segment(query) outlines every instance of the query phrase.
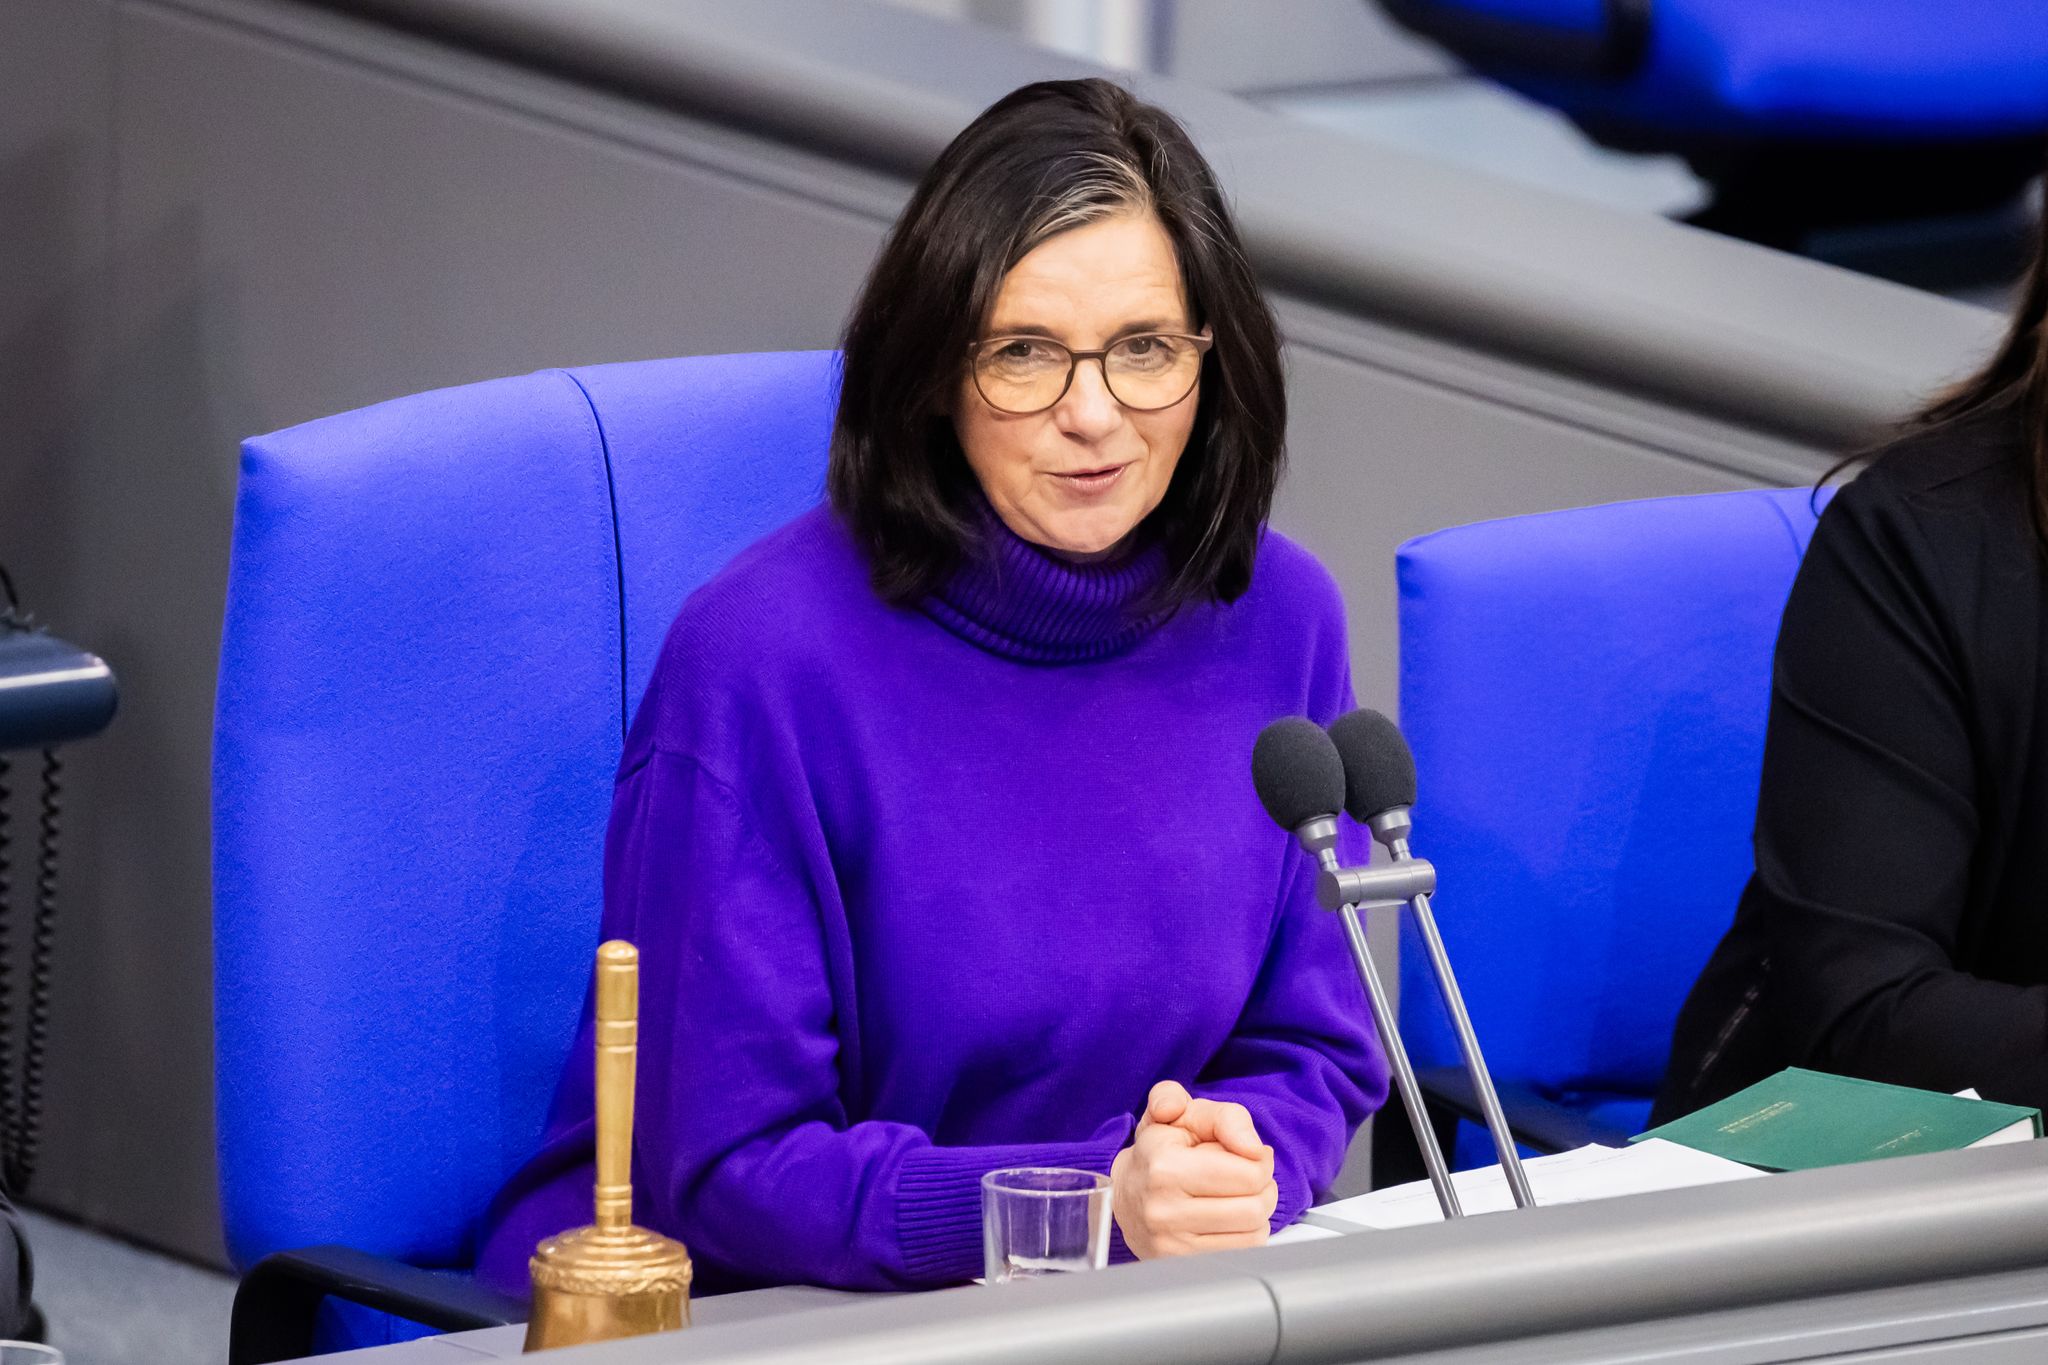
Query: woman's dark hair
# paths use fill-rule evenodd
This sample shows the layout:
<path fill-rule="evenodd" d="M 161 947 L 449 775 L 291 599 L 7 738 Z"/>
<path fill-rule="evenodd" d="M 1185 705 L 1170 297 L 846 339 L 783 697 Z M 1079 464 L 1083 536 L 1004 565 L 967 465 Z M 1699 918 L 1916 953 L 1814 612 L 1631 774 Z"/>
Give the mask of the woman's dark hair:
<path fill-rule="evenodd" d="M 841 390 L 828 471 L 829 498 L 868 558 L 876 591 L 889 601 L 910 602 L 934 590 L 979 540 L 976 485 L 949 419 L 969 355 L 1008 271 L 1030 250 L 1060 232 L 1126 211 L 1153 212 L 1173 244 L 1195 326 L 1214 330 L 1190 436 L 1166 496 L 1145 527 L 1163 546 L 1169 568 L 1161 607 L 1205 597 L 1231 601 L 1245 592 L 1284 456 L 1285 399 L 1277 330 L 1211 169 L 1173 117 L 1104 79 L 1036 83 L 1012 92 L 976 118 L 942 152 L 916 189 L 870 273 L 844 335 Z"/>
<path fill-rule="evenodd" d="M 1989 362 L 1977 373 L 1939 395 L 1905 422 L 1906 434 L 1942 429 L 1982 414 L 2003 411 L 2019 419 L 2024 431 L 2031 517 L 2044 549 L 2048 549 L 2048 206 L 2035 228 L 2035 254 L 2020 289 L 2020 299 L 2011 327 Z"/>

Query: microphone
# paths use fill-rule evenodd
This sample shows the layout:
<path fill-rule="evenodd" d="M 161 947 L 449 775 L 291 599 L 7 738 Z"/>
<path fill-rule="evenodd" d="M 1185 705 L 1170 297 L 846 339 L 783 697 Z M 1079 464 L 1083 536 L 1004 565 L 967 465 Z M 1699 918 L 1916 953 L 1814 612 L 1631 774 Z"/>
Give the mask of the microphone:
<path fill-rule="evenodd" d="M 1337 814 L 1344 808 L 1346 796 L 1346 769 L 1331 735 L 1307 717 L 1295 716 L 1276 720 L 1262 729 L 1253 747 L 1252 776 L 1258 799 L 1275 823 L 1295 837 L 1313 857 L 1333 848 L 1337 833 Z"/>
<path fill-rule="evenodd" d="M 1345 774 L 1345 811 L 1387 849 L 1395 870 L 1430 868 L 1426 877 L 1419 877 L 1402 886 L 1448 1010 L 1465 1065 L 1488 1128 L 1499 1151 L 1502 1169 L 1518 1207 L 1532 1207 L 1535 1201 L 1435 921 L 1429 897 L 1435 888 L 1434 868 L 1411 855 L 1409 844 L 1418 783 L 1412 750 L 1397 726 L 1380 712 L 1362 707 L 1336 719 L 1328 729 Z"/>
<path fill-rule="evenodd" d="M 1446 1220 L 1463 1216 L 1441 1149 L 1428 1119 L 1417 1080 L 1356 910 L 1361 897 L 1338 894 L 1342 872 L 1335 850 L 1338 814 L 1347 801 L 1347 768 L 1331 735 L 1309 718 L 1294 716 L 1273 721 L 1262 730 L 1253 746 L 1252 775 L 1257 798 L 1275 823 L 1294 837 L 1319 864 L 1318 895 L 1325 908 L 1339 911 L 1351 952 L 1396 1087 L 1403 1101 L 1438 1202 Z"/>
<path fill-rule="evenodd" d="M 1416 799 L 1417 779 L 1412 752 L 1396 724 L 1374 709 L 1360 708 L 1336 719 L 1327 730 L 1345 775 L 1345 811 L 1392 852 L 1391 839 L 1404 840 L 1412 829 L 1410 813 Z"/>

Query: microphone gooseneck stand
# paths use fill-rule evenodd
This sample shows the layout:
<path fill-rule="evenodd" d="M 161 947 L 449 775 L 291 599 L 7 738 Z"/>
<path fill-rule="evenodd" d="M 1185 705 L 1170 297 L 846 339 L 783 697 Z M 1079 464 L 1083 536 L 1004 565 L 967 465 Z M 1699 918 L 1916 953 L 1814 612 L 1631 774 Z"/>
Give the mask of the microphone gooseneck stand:
<path fill-rule="evenodd" d="M 1347 791 L 1345 764 L 1330 734 L 1306 717 L 1287 717 L 1270 723 L 1260 734 L 1253 748 L 1252 777 L 1259 800 L 1275 823 L 1291 834 L 1320 867 L 1319 896 L 1332 878 L 1344 875 L 1334 850 L 1338 831 L 1338 813 L 1344 808 Z M 1396 1090 L 1402 1098 L 1435 1195 L 1446 1220 L 1463 1217 L 1441 1148 L 1429 1124 L 1424 1099 L 1354 904 L 1324 899 L 1324 907 L 1339 912 Z"/>
<path fill-rule="evenodd" d="M 1433 1190 L 1446 1220 L 1464 1216 L 1443 1153 L 1430 1124 L 1422 1092 L 1369 947 L 1357 904 L 1346 902 L 1331 906 L 1339 914 L 1396 1089 L 1406 1110 Z M 1330 818 L 1301 826 L 1296 832 L 1303 846 L 1313 851 L 1320 865 L 1319 888 L 1343 874 L 1335 851 L 1336 821 Z"/>
<path fill-rule="evenodd" d="M 1339 884 L 1327 893 L 1346 899 L 1406 904 L 1414 914 L 1436 982 L 1452 1021 L 1460 1052 L 1517 1208 L 1533 1207 L 1535 1200 L 1430 906 L 1437 885 L 1434 866 L 1412 855 L 1408 843 L 1417 788 L 1414 754 L 1395 723 L 1377 711 L 1362 707 L 1336 719 L 1328 729 L 1345 774 L 1347 812 L 1389 852 L 1391 866 L 1350 874 L 1339 873 Z M 1341 882 L 1353 875 L 1360 879 L 1355 894 Z"/>
<path fill-rule="evenodd" d="M 1397 727 L 1378 712 L 1362 709 L 1340 718 L 1327 731 L 1302 716 L 1285 718 L 1267 726 L 1254 746 L 1253 777 L 1262 805 L 1318 862 L 1317 901 L 1339 915 L 1397 1090 L 1403 1101 L 1431 1184 L 1446 1220 L 1464 1215 L 1381 978 L 1371 954 L 1360 912 L 1405 905 L 1412 911 L 1453 1026 L 1462 1057 L 1516 1207 L 1534 1207 L 1534 1196 L 1433 915 L 1430 899 L 1437 889 L 1435 866 L 1413 855 L 1408 842 L 1416 786 L 1413 756 Z M 1334 850 L 1338 826 L 1332 807 L 1340 805 L 1371 833 L 1390 855 L 1387 865 L 1352 869 L 1342 867 Z"/>
<path fill-rule="evenodd" d="M 1533 1207 L 1535 1200 L 1430 907 L 1436 881 L 1434 865 L 1411 854 L 1406 837 L 1410 827 L 1407 807 L 1396 807 L 1374 816 L 1366 823 L 1393 859 L 1388 867 L 1351 870 L 1326 867 L 1318 885 L 1319 901 L 1345 915 L 1348 936 L 1356 933 L 1351 907 L 1406 906 L 1412 911 L 1453 1026 L 1466 1071 L 1473 1084 L 1486 1125 L 1499 1152 L 1500 1163 L 1517 1207 Z M 1425 1116 L 1418 1111 L 1416 1125 L 1426 1167 L 1432 1164 L 1435 1135 Z"/>
<path fill-rule="evenodd" d="M 1499 1099 L 1433 915 L 1430 892 L 1418 892 L 1409 902 L 1450 1016 L 1465 1065 L 1476 1091 L 1490 1133 L 1500 1155 L 1500 1163 L 1517 1207 L 1533 1207 L 1535 1200 L 1519 1155 L 1518 1147 Z M 1399 809 L 1369 823 L 1376 837 L 1380 838 L 1397 866 L 1413 861 L 1405 834 L 1409 826 L 1407 809 Z M 1383 835 L 1380 820 L 1397 815 L 1401 834 Z"/>

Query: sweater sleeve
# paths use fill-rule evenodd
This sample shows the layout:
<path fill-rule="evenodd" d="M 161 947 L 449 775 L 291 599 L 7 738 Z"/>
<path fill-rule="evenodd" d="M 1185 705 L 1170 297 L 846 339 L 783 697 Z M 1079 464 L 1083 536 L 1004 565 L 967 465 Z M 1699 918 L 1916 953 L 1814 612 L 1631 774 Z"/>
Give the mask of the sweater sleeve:
<path fill-rule="evenodd" d="M 1079 1142 L 940 1148 L 914 1125 L 851 1120 L 842 1097 L 837 1015 L 854 1007 L 848 982 L 835 981 L 817 904 L 792 856 L 772 845 L 726 785 L 690 758 L 656 750 L 620 778 L 606 851 L 606 935 L 632 938 L 642 949 L 641 1059 L 635 1155 L 637 1192 L 682 1233 L 693 1254 L 749 1280 L 866 1289 L 922 1288 L 964 1281 L 981 1273 L 980 1178 L 988 1171 L 1022 1164 L 1077 1167 L 1105 1173 L 1132 1128 L 1127 1115 Z"/>
<path fill-rule="evenodd" d="M 1755 839 L 1756 869 L 1741 912 L 1763 927 L 1769 947 L 1771 1013 L 1795 1056 L 1847 1074 L 1946 1091 L 1973 1084 L 1991 1098 L 2048 1106 L 2048 988 L 1984 980 L 1956 966 L 1980 827 L 1965 656 L 1940 562 L 1902 497 L 1867 475 L 1837 498 L 1818 528 L 1788 604 L 1777 652 Z"/>
<path fill-rule="evenodd" d="M 1190 1088 L 1197 1096 L 1245 1104 L 1262 1138 L 1274 1148 L 1279 1197 L 1272 1224 L 1276 1230 L 1292 1223 L 1335 1183 L 1355 1129 L 1387 1099 L 1388 1069 L 1337 917 L 1321 908 L 1315 897 L 1314 864 L 1298 849 L 1289 850 L 1290 867 L 1271 943 L 1249 1000 L 1231 1034 Z M 1364 861 L 1347 851 L 1347 864 Z"/>
<path fill-rule="evenodd" d="M 1333 1187 L 1356 1129 L 1388 1096 L 1389 1072 L 1338 916 L 1322 909 L 1316 898 L 1316 865 L 1291 839 L 1287 839 L 1272 932 L 1252 990 L 1228 1036 L 1189 1088 L 1202 1097 L 1241 1103 L 1249 1110 L 1262 1138 L 1275 1149 L 1275 1174 L 1280 1194 L 1271 1226 L 1277 1230 L 1290 1224 Z M 1333 579 L 1311 560 L 1314 579 L 1298 590 L 1299 598 L 1320 604 L 1303 711 L 1323 724 L 1354 707 L 1343 602 Z M 1372 845 L 1362 829 L 1347 821 L 1340 830 L 1339 854 L 1347 866 L 1364 865 Z"/>

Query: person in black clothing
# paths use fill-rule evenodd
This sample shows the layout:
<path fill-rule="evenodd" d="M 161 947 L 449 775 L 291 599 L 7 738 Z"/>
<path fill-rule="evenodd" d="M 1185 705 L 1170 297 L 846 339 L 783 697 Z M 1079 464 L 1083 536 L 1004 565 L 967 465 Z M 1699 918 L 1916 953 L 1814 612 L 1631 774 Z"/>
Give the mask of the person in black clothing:
<path fill-rule="evenodd" d="M 1948 1092 L 1974 1085 L 1986 1098 L 2048 1108 L 2048 221 L 2042 239 L 2012 330 L 1987 368 L 1921 413 L 1824 510 L 1788 602 L 1778 639 L 1754 844 L 1756 865 L 1735 917 L 1680 1012 L 1669 1069 L 1651 1122 L 1667 1122 L 1791 1065 Z"/>

